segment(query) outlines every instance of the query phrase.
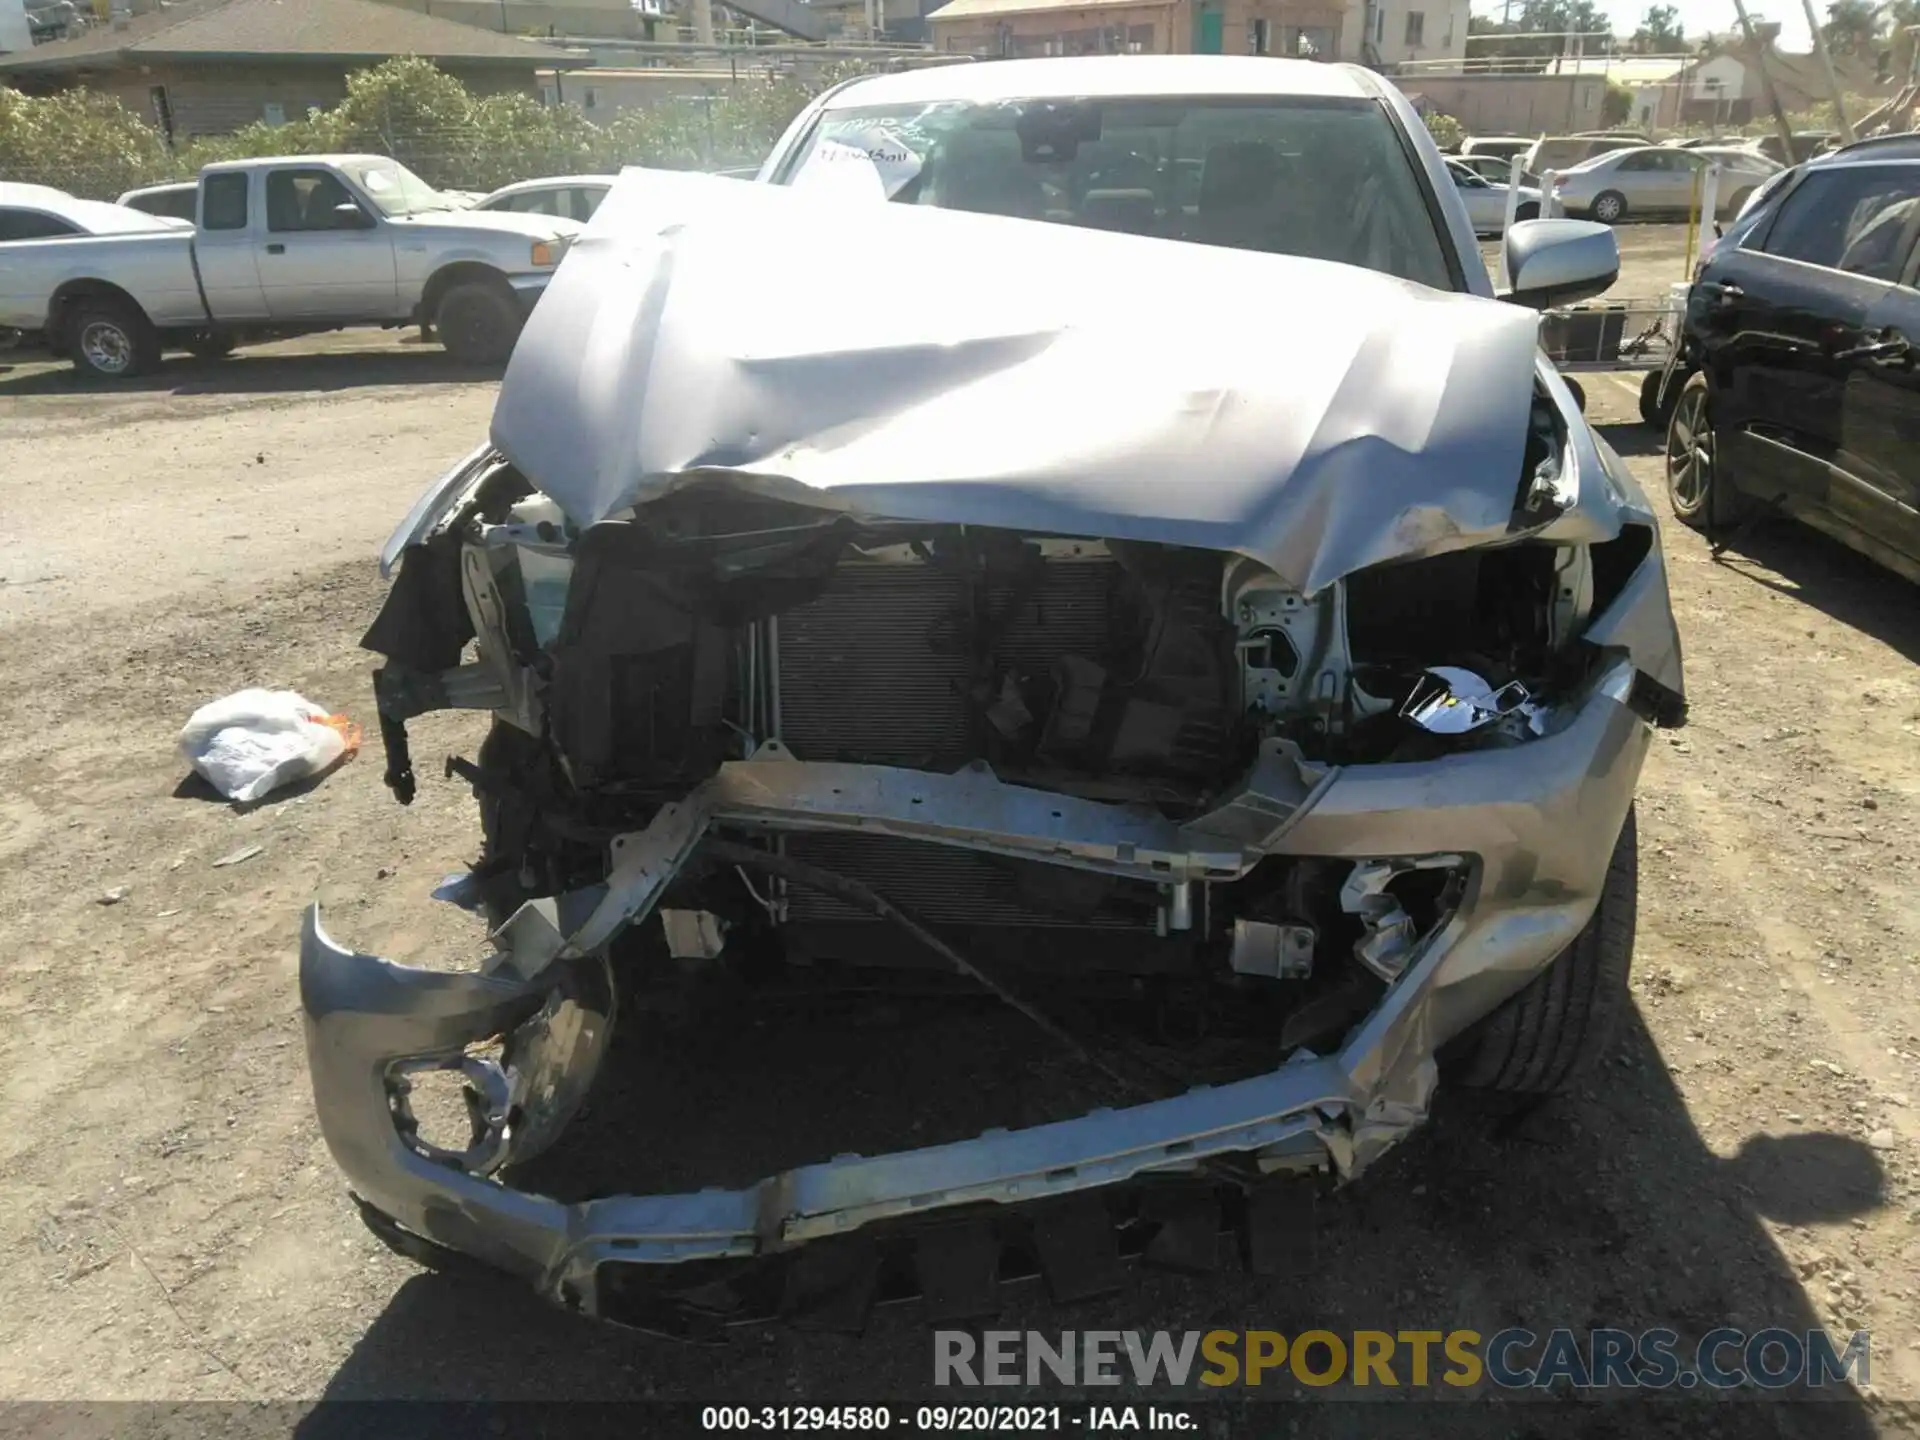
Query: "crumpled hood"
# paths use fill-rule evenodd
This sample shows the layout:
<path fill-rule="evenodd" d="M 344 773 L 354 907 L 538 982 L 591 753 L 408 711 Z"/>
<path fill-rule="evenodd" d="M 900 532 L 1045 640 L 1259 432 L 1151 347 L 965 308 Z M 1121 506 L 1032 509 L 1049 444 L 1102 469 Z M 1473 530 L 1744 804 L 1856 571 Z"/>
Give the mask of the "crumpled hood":
<path fill-rule="evenodd" d="M 493 443 L 583 527 L 714 471 L 762 489 L 871 516 L 1172 543 L 1246 553 L 1308 593 L 1375 562 L 1482 544 L 1511 535 L 1536 363 L 1537 316 L 1499 301 L 1434 291 L 1356 267 L 902 205 L 866 205 L 720 178 L 628 170 L 560 268 L 515 348 L 492 423 Z"/>

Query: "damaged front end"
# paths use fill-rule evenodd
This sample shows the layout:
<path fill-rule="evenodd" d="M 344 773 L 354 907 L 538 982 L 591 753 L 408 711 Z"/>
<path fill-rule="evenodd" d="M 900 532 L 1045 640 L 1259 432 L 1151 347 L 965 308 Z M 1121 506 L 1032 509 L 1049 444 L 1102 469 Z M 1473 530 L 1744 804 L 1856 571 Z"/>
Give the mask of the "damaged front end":
<path fill-rule="evenodd" d="M 376 1230 L 408 1254 L 474 1256 L 575 1310 L 680 1333 L 769 1311 L 823 1309 L 853 1322 L 904 1273 L 940 1317 L 980 1314 L 1024 1254 L 1063 1296 L 1099 1289 L 1122 1254 L 1206 1269 L 1222 1227 L 1240 1229 L 1257 1269 L 1296 1249 L 1310 1222 L 1311 1177 L 1350 1178 L 1422 1122 L 1438 1078 L 1522 990 L 1595 929 L 1596 906 L 1631 904 L 1631 797 L 1653 726 L 1684 718 L 1680 658 L 1652 516 L 1618 460 L 1596 442 L 1515 312 L 1312 261 L 1221 255 L 1387 317 L 1309 363 L 1262 351 L 1229 384 L 1213 338 L 1169 327 L 1152 347 L 1161 400 L 1139 394 L 1124 446 L 1093 426 L 1011 426 L 992 453 L 966 453 L 969 407 L 1047 392 L 1034 367 L 1079 375 L 1094 350 L 1140 343 L 1098 306 L 1060 316 L 1057 334 L 957 335 L 903 350 L 884 305 L 813 317 L 821 338 L 805 354 L 701 321 L 700 269 L 733 242 L 681 225 L 616 326 L 605 256 L 589 233 L 535 315 L 510 371 L 492 437 L 417 505 L 384 555 L 398 578 L 370 632 L 389 784 L 404 803 L 416 788 L 406 722 L 448 707 L 489 711 L 493 728 L 475 759 L 446 761 L 480 800 L 483 859 L 449 894 L 488 915 L 494 950 L 477 970 L 418 970 L 338 945 L 309 914 L 300 962 L 310 1061 L 322 1131 Z M 623 996 L 704 966 L 805 986 L 843 975 L 934 978 L 1006 1001 L 1094 1075 L 1111 1109 L 882 1155 L 839 1155 L 737 1188 L 559 1201 L 502 1180 L 554 1143 L 596 1082 Z M 1058 997 L 1114 994 L 1226 1019 L 1241 1043 L 1227 1067 L 1062 1021 Z M 859 359 L 892 399 L 859 427 L 834 410 Z M 1096 260 L 1117 237 L 1047 235 L 1007 221 L 1009 253 L 1059 245 Z M 451 1082 L 463 1111 L 452 1133 L 422 1123 L 422 1089 Z M 1451 366 L 1411 368 L 1394 346 L 1446 336 Z M 979 217 L 877 217 L 928 241 Z M 972 265 L 997 274 L 993 224 L 962 232 Z M 843 240 L 825 219 L 788 228 L 792 244 Z"/>
<path fill-rule="evenodd" d="M 666 1329 L 689 1323 L 633 1267 L 764 1257 L 981 1204 L 1036 1209 L 1119 1184 L 1185 1182 L 1188 1232 L 1221 1222 L 1220 1183 L 1256 1195 L 1269 1174 L 1355 1173 L 1424 1118 L 1441 1051 L 1555 958 L 1590 920 L 1655 719 L 1678 702 L 1641 640 L 1659 632 L 1666 591 L 1649 523 L 1597 545 L 1518 544 L 1364 571 L 1309 597 L 1247 558 L 1169 547 L 889 522 L 760 498 L 714 476 L 582 533 L 492 452 L 472 461 L 465 499 L 405 557 L 391 603 L 367 639 L 388 656 L 377 683 L 392 784 L 411 795 L 404 723 L 425 709 L 470 706 L 496 717 L 479 766 L 449 761 L 475 785 L 489 833 L 470 896 L 499 919 L 493 956 L 476 972 L 419 971 L 337 946 L 309 915 L 300 969 L 315 1090 L 326 1139 L 380 1228 L 523 1275 L 560 1304 Z M 591 1087 L 614 1022 L 615 940 L 657 913 L 673 954 L 714 960 L 742 952 L 796 966 L 983 968 L 996 988 L 1116 974 L 1232 994 L 1270 1025 L 1271 1071 L 1175 1094 L 1117 1090 L 1124 1109 L 897 1154 L 827 1160 L 739 1189 L 561 1203 L 511 1190 L 492 1176 L 550 1145 Z M 415 1082 L 438 1069 L 463 1079 L 471 1130 L 464 1146 L 427 1144 L 410 1110 Z M 1162 1219 L 1135 1226 L 1143 1245 L 1181 1235 Z"/>

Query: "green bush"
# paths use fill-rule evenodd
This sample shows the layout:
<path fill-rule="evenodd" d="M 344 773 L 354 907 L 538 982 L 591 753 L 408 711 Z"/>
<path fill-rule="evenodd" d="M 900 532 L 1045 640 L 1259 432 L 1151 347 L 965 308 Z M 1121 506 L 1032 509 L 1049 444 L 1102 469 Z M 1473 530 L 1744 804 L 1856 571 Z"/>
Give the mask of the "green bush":
<path fill-rule="evenodd" d="M 275 127 L 258 121 L 228 135 L 204 137 L 170 149 L 158 129 L 112 98 L 77 90 L 43 100 L 0 89 L 0 179 L 45 182 L 81 195 L 110 199 L 135 186 L 191 176 L 206 163 L 284 154 L 358 152 L 390 155 L 441 188 L 481 190 L 540 175 L 611 172 L 630 164 L 675 168 L 722 168 L 757 163 L 811 96 L 852 69 L 822 75 L 816 83 L 751 77 L 711 94 L 615 113 L 602 125 L 567 106 L 545 106 L 522 92 L 479 97 L 426 60 L 404 57 L 350 75 L 342 103 Z"/>
<path fill-rule="evenodd" d="M 1425 125 L 1434 141 L 1442 150 L 1451 152 L 1456 150 L 1465 137 L 1465 128 L 1455 117 L 1437 112 L 1431 112 L 1424 116 Z"/>
<path fill-rule="evenodd" d="M 29 97 L 0 87 L 0 179 L 49 185 L 82 193 L 112 199 L 131 187 L 171 177 L 175 163 L 158 131 L 113 98 L 81 90 L 46 98 Z"/>

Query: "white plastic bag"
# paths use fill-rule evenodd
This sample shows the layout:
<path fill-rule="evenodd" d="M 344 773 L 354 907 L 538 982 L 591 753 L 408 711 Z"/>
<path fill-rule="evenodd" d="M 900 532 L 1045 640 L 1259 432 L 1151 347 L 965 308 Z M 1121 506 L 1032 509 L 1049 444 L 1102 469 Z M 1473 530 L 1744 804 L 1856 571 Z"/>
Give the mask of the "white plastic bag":
<path fill-rule="evenodd" d="M 340 716 L 334 716 L 294 692 L 247 689 L 200 707 L 179 734 L 179 750 L 195 770 L 228 799 L 245 803 L 259 799 L 278 788 L 322 771 L 359 747 L 359 728 Z"/>

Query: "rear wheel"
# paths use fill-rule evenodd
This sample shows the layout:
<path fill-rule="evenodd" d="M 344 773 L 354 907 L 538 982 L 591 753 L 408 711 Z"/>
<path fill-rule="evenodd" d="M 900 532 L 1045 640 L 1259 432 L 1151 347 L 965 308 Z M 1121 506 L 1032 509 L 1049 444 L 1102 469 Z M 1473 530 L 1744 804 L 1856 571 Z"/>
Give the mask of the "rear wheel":
<path fill-rule="evenodd" d="M 1611 859 L 1597 910 L 1575 940 L 1542 972 L 1486 1020 L 1465 1059 L 1459 1077 L 1467 1086 L 1515 1094 L 1543 1096 L 1561 1091 L 1605 1053 L 1630 1002 L 1628 985 L 1637 916 L 1637 842 L 1634 812 L 1629 809 Z"/>
<path fill-rule="evenodd" d="M 1672 405 L 1667 431 L 1665 470 L 1670 507 L 1681 522 L 1704 533 L 1738 523 L 1750 512 L 1751 503 L 1732 486 L 1720 461 L 1713 428 L 1712 395 L 1705 372 L 1697 372 L 1690 376 Z"/>
<path fill-rule="evenodd" d="M 482 829 L 482 849 L 478 870 L 483 908 L 490 927 L 497 928 L 513 915 L 530 895 L 523 872 L 535 813 L 528 796 L 537 784 L 537 769 L 544 762 L 538 741 L 519 728 L 495 718 L 477 756 L 478 769 L 494 783 L 495 789 L 475 789 Z"/>
<path fill-rule="evenodd" d="M 1539 205 L 1533 202 L 1524 202 L 1517 206 L 1514 217 L 1516 222 L 1533 220 L 1539 218 L 1540 210 Z"/>
<path fill-rule="evenodd" d="M 473 280 L 454 283 L 438 301 L 432 322 L 444 348 L 453 358 L 466 364 L 501 364 L 509 357 L 522 324 L 516 300 L 505 283 Z"/>
<path fill-rule="evenodd" d="M 1594 200 L 1590 208 L 1591 217 L 1595 220 L 1608 224 L 1614 224 L 1623 219 L 1627 212 L 1627 204 L 1624 196 L 1618 192 L 1609 190 L 1601 193 Z"/>
<path fill-rule="evenodd" d="M 1738 216 L 1745 206 L 1752 193 L 1752 187 L 1746 187 L 1735 193 L 1722 209 L 1721 214 L 1727 218 L 1734 218 Z"/>
<path fill-rule="evenodd" d="M 1671 387 L 1663 401 L 1660 393 L 1665 370 L 1653 370 L 1643 380 L 1639 396 L 1639 413 L 1644 423 L 1663 432 L 1667 429 L 1678 398 L 1680 386 Z"/>
<path fill-rule="evenodd" d="M 158 332 L 140 309 L 128 301 L 111 297 L 88 298 L 76 301 L 69 314 L 64 347 L 78 373 L 97 379 L 118 380 L 139 376 L 157 368 L 162 354 Z"/>

